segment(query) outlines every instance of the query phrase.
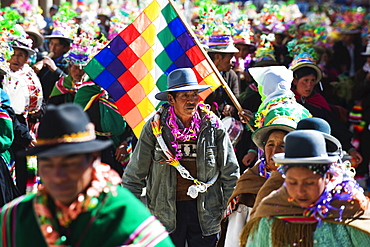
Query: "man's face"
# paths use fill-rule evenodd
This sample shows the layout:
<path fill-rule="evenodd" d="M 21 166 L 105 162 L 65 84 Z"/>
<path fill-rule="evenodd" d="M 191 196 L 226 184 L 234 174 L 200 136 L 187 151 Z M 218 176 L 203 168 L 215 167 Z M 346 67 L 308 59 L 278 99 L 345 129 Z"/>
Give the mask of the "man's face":
<path fill-rule="evenodd" d="M 82 81 L 82 78 L 85 72 L 84 71 L 82 66 L 78 65 L 69 65 L 69 73 L 72 78 L 74 82 L 78 82 Z"/>
<path fill-rule="evenodd" d="M 17 48 L 14 48 L 14 53 L 11 57 L 9 61 L 9 66 L 11 70 L 15 72 L 16 71 L 20 70 L 27 61 L 28 57 L 28 53 L 25 50 Z"/>
<path fill-rule="evenodd" d="M 232 67 L 234 65 L 235 61 L 234 53 L 227 53 L 223 56 L 223 58 L 221 54 L 217 54 L 215 55 L 215 59 L 214 63 L 219 71 L 221 72 L 221 71 L 225 72 L 229 71 Z"/>
<path fill-rule="evenodd" d="M 169 102 L 174 108 L 175 113 L 180 119 L 192 117 L 196 110 L 196 107 L 198 103 L 199 99 L 199 94 L 197 90 L 194 90 L 190 91 L 178 91 L 175 98 L 172 95 L 168 94 L 168 100 Z"/>
<path fill-rule="evenodd" d="M 50 17 L 53 17 L 58 11 L 59 10 L 53 9 L 52 9 L 48 12 L 50 13 Z"/>
<path fill-rule="evenodd" d="M 68 46 L 64 46 L 60 43 L 60 39 L 56 38 L 52 39 L 50 39 L 49 48 L 50 52 L 53 52 L 54 54 L 55 55 L 51 58 L 57 58 L 63 55 L 69 51 L 70 47 Z"/>
<path fill-rule="evenodd" d="M 343 42 L 347 44 L 347 45 L 353 43 L 353 42 L 355 35 L 353 34 L 343 34 L 342 38 Z"/>
<path fill-rule="evenodd" d="M 75 154 L 71 155 L 64 155 L 52 157 L 38 158 L 38 170 L 43 184 L 49 193 L 51 197 L 66 205 L 69 205 L 77 199 L 78 195 L 86 189 L 90 185 L 92 178 L 93 164 L 96 159 L 92 154 Z"/>
<path fill-rule="evenodd" d="M 235 47 L 240 51 L 237 53 L 235 53 L 235 57 L 237 58 L 242 57 L 240 58 L 245 59 L 250 52 L 250 48 L 251 46 L 244 44 L 235 44 Z"/>

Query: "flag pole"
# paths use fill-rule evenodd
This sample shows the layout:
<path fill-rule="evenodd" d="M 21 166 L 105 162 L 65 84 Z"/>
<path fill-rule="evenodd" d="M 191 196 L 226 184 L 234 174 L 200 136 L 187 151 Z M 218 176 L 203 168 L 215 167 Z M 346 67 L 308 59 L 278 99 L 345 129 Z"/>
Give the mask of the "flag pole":
<path fill-rule="evenodd" d="M 239 102 L 236 97 L 233 93 L 230 88 L 227 84 L 224 79 L 221 75 L 211 59 L 205 51 L 202 46 L 202 45 L 189 25 L 183 18 L 181 13 L 179 12 L 177 8 L 173 2 L 173 0 L 168 0 L 169 2 L 172 6 L 182 22 L 187 29 L 205 57 L 209 63 L 213 70 L 216 75 L 220 81 L 225 91 L 226 92 L 233 103 L 237 110 L 240 114 L 243 110 Z M 246 123 L 252 132 L 253 131 L 256 130 L 248 123 Z"/>

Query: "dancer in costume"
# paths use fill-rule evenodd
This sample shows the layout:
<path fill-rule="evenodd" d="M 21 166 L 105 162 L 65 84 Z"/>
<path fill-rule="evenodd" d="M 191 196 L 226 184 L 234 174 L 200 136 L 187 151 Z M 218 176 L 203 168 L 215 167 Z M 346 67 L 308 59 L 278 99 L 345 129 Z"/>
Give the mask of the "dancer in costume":
<path fill-rule="evenodd" d="M 39 120 L 43 113 L 44 104 L 43 103 L 43 93 L 41 84 L 39 79 L 34 71 L 27 63 L 28 58 L 35 53 L 32 48 L 32 40 L 27 38 L 23 28 L 22 31 L 16 35 L 11 35 L 6 39 L 9 45 L 14 51 L 9 60 L 9 67 L 2 83 L 3 88 L 10 98 L 10 107 L 14 110 L 16 121 L 14 118 L 12 122 L 18 122 L 13 126 L 16 126 L 15 133 L 15 138 L 11 148 L 14 153 L 35 145 L 35 137 Z M 15 169 L 17 181 L 17 186 L 22 194 L 26 192 L 26 184 L 28 177 L 27 173 L 26 158 L 15 156 Z"/>
<path fill-rule="evenodd" d="M 92 81 L 88 81 L 83 83 L 82 83 L 77 92 L 74 99 L 74 103 L 79 104 L 86 112 L 95 126 L 95 133 L 98 140 L 109 140 L 113 141 L 113 145 L 101 151 L 101 156 L 102 162 L 108 164 L 122 176 L 123 173 L 132 154 L 132 142 L 133 132 L 120 113 L 114 101 L 108 93 L 108 92 Z"/>
<path fill-rule="evenodd" d="M 14 118 L 14 113 L 10 107 L 10 101 L 8 96 L 3 89 L 0 89 L 0 97 L 1 101 L 0 114 L 0 169 L 0 207 L 21 195 L 18 189 L 15 185 L 10 172 L 12 161 L 12 154 L 10 148 L 14 140 L 13 120 L 10 114 L 13 114 Z"/>
<path fill-rule="evenodd" d="M 204 105 L 199 103 L 199 97 L 198 93 L 208 88 L 208 85 L 199 85 L 193 69 L 183 68 L 172 71 L 168 76 L 168 89 L 157 94 L 156 98 L 163 101 L 168 100 L 150 120 L 145 125 L 130 161 L 123 175 L 123 186 L 127 188 L 139 198 L 142 188 L 146 185 L 148 207 L 151 211 L 166 227 L 176 246 L 184 246 L 186 241 L 191 246 L 215 246 L 220 228 L 219 222 L 239 176 L 239 169 L 232 145 L 220 119 Z"/>
<path fill-rule="evenodd" d="M 60 23 L 60 26 L 55 26 L 51 34 L 52 35 L 45 36 L 45 39 L 49 40 L 49 54 L 42 59 L 42 60 L 35 63 L 33 67 L 35 71 L 40 79 L 42 86 L 44 96 L 46 103 L 48 99 L 56 82 L 63 76 L 67 75 L 68 71 L 68 63 L 66 60 L 66 54 L 70 49 L 70 45 L 72 41 L 71 27 L 69 27 L 65 24 Z"/>
<path fill-rule="evenodd" d="M 264 100 L 261 105 L 259 110 L 256 114 L 258 120 L 257 125 L 258 128 L 253 132 L 252 140 L 263 153 L 254 166 L 250 169 L 246 170 L 238 181 L 232 196 L 229 198 L 228 207 L 221 223 L 222 227 L 222 232 L 218 246 L 239 246 L 239 236 L 245 224 L 249 219 L 249 215 L 255 203 L 255 199 L 259 190 L 270 176 L 271 172 L 277 169 L 272 158 L 273 154 L 284 152 L 284 136 L 289 132 L 294 130 L 300 120 L 311 116 L 307 109 L 298 104 L 295 100 L 294 95 L 290 89 L 290 85 L 293 75 L 285 66 L 271 66 L 267 67 L 258 67 L 249 69 L 252 76 L 258 84 L 260 93 Z"/>
<path fill-rule="evenodd" d="M 0 225 L 2 230 L 0 234 L 1 246 L 107 246 L 173 246 L 168 234 L 163 226 L 155 217 L 150 214 L 143 204 L 134 197 L 128 190 L 121 188 L 120 184 L 121 180 L 117 173 L 111 170 L 109 166 L 101 163 L 99 151 L 111 145 L 110 141 L 95 140 L 94 127 L 89 120 L 87 114 L 83 112 L 82 108 L 74 104 L 67 103 L 58 106 L 50 105 L 40 123 L 37 146 L 27 151 L 23 155 L 38 155 L 38 169 L 42 184 L 36 194 L 19 197 L 3 207 L 0 216 Z"/>
<path fill-rule="evenodd" d="M 339 119 L 335 116 L 326 100 L 318 93 L 314 91 L 314 87 L 322 79 L 322 73 L 319 67 L 315 64 L 313 56 L 309 53 L 303 52 L 295 56 L 290 68 L 293 71 L 294 79 L 292 83 L 292 89 L 298 102 L 309 110 L 313 116 L 325 119 L 330 124 L 333 136 L 339 140 L 343 146 L 343 148 L 356 162 L 358 164 L 362 162 L 362 155 L 355 149 L 351 143 L 351 139 L 353 135 Z"/>
<path fill-rule="evenodd" d="M 90 59 L 89 55 L 93 47 L 88 44 L 84 44 L 80 42 L 76 42 L 71 45 L 70 51 L 66 55 L 65 59 L 68 64 L 68 74 L 61 76 L 54 86 L 52 90 L 48 100 L 48 104 L 53 104 L 57 105 L 69 102 L 73 102 L 76 93 L 79 87 L 82 83 L 83 77 L 85 74 L 83 67 L 86 66 Z M 85 41 L 90 42 L 89 39 Z"/>
<path fill-rule="evenodd" d="M 339 156 L 327 156 L 325 138 L 321 132 L 313 130 L 296 130 L 288 134 L 285 139 L 285 153 L 276 154 L 273 158 L 276 163 L 281 164 L 285 177 L 284 185 L 262 200 L 257 209 L 253 218 L 248 223 L 241 236 L 241 246 L 349 246 L 360 246 L 370 244 L 369 205 L 369 200 L 364 195 L 362 189 L 353 178 L 353 170 L 348 163 L 337 163 Z"/>

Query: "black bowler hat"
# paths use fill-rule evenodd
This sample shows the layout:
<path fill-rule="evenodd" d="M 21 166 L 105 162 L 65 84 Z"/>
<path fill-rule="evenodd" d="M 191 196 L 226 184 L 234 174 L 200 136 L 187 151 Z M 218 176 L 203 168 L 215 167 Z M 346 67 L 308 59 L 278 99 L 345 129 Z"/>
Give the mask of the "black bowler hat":
<path fill-rule="evenodd" d="M 326 143 L 322 132 L 314 130 L 296 130 L 287 134 L 284 139 L 285 143 L 285 148 L 284 153 L 275 154 L 273 157 L 275 163 L 286 165 L 301 165 L 303 166 L 311 164 L 328 164 L 336 162 L 339 158 L 335 156 L 328 156 L 326 149 Z"/>
<path fill-rule="evenodd" d="M 297 125 L 297 130 L 303 129 L 307 129 L 316 130 L 322 132 L 326 142 L 326 149 L 328 154 L 331 155 L 337 155 L 342 156 L 342 146 L 338 139 L 331 135 L 331 128 L 328 122 L 325 120 L 321 118 L 315 117 L 311 117 L 313 118 L 306 118 L 299 121 Z"/>
<path fill-rule="evenodd" d="M 47 107 L 45 115 L 41 119 L 38 131 L 37 142 L 36 146 L 19 154 L 31 155 L 35 155 L 39 157 L 46 157 L 64 155 L 83 153 L 89 153 L 102 150 L 112 145 L 111 141 L 96 140 L 94 129 L 94 125 L 90 121 L 87 115 L 80 106 L 72 103 L 66 103 L 58 106 L 50 105 Z"/>

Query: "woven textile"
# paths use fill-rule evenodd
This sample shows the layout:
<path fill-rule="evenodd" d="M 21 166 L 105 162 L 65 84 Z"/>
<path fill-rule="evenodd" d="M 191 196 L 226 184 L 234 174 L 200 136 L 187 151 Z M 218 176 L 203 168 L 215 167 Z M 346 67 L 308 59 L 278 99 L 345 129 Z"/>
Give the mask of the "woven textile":
<path fill-rule="evenodd" d="M 143 126 L 161 103 L 153 97 L 159 92 L 167 89 L 167 77 L 170 72 L 178 68 L 189 67 L 193 69 L 200 85 L 215 85 L 199 95 L 204 99 L 219 86 L 220 82 L 201 49 L 197 44 L 194 37 L 177 13 L 172 3 L 167 0 L 153 0 L 143 11 L 140 15 L 95 56 L 85 68 L 86 73 L 90 76 L 93 81 L 100 85 L 110 93 L 116 102 L 120 112 L 133 130 L 136 136 L 139 136 Z"/>

